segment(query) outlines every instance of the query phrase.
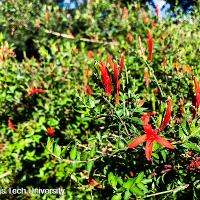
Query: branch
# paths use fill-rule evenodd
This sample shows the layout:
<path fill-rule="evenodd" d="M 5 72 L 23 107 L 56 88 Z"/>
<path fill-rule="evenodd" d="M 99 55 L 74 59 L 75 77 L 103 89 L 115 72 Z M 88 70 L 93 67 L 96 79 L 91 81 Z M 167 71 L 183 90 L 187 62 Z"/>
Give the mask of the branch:
<path fill-rule="evenodd" d="M 108 42 L 100 41 L 95 39 L 85 38 L 77 38 L 72 35 L 65 34 L 57 32 L 50 30 L 44 29 L 44 30 L 46 33 L 54 35 L 60 37 L 66 38 L 72 40 L 80 39 L 79 40 L 81 41 L 93 43 L 108 45 L 117 45 L 117 42 Z"/>
<path fill-rule="evenodd" d="M 145 196 L 144 198 L 147 198 L 160 195 L 168 193 L 177 192 L 181 190 L 184 190 L 189 187 L 189 184 L 185 184 L 187 185 L 180 186 L 174 189 L 166 191 L 156 193 Z"/>
<path fill-rule="evenodd" d="M 11 174 L 11 172 L 9 171 L 5 173 L 0 175 L 0 179 L 1 179 Z"/>

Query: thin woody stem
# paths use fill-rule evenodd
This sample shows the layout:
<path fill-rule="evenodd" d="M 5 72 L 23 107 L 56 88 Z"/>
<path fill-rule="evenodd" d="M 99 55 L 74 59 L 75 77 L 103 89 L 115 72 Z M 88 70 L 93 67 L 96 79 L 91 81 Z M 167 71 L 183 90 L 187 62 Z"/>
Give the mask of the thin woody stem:
<path fill-rule="evenodd" d="M 114 106 L 104 97 L 103 97 L 106 102 L 112 107 L 120 121 L 124 126 L 125 130 L 127 134 L 128 136 L 129 134 L 129 133 L 125 123 L 118 114 Z"/>
<path fill-rule="evenodd" d="M 160 91 L 162 97 L 164 97 L 164 95 L 162 89 L 159 84 L 157 79 L 154 73 L 154 72 L 153 68 L 149 66 L 149 65 L 146 61 L 145 59 L 144 61 L 145 63 L 150 71 L 151 71 L 155 81 Z"/>
<path fill-rule="evenodd" d="M 1 179 L 11 174 L 11 172 L 9 170 L 8 172 L 4 172 L 6 173 L 0 175 L 0 179 Z"/>
<path fill-rule="evenodd" d="M 174 191 L 178 190 L 176 191 L 187 189 L 185 188 L 189 187 L 189 184 L 188 184 L 181 186 L 171 190 L 160 192 L 148 195 L 143 198 L 147 198 L 156 196 L 168 193 L 176 192 Z"/>
<path fill-rule="evenodd" d="M 93 43 L 108 45 L 114 45 L 112 44 L 116 45 L 118 43 L 114 42 L 106 42 L 94 39 L 86 38 L 77 38 L 72 35 L 60 33 L 55 31 L 44 29 L 44 30 L 46 33 L 54 35 L 60 37 L 66 38 L 72 40 L 79 39 L 81 41 Z"/>

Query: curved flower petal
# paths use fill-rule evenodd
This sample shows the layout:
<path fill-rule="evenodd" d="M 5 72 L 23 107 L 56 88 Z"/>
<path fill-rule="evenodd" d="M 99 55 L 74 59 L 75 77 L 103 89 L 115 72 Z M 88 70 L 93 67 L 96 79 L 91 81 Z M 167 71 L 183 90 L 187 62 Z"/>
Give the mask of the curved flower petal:
<path fill-rule="evenodd" d="M 136 139 L 128 145 L 128 148 L 133 148 L 139 145 L 145 141 L 146 139 L 146 134 L 145 134 L 141 136 Z"/>
<path fill-rule="evenodd" d="M 145 151 L 146 157 L 148 161 L 151 159 L 152 151 L 154 140 L 147 140 L 146 144 L 146 148 Z"/>
<path fill-rule="evenodd" d="M 173 149 L 175 148 L 172 144 L 163 138 L 159 136 L 158 137 L 157 135 L 156 140 L 159 144 L 168 148 Z"/>

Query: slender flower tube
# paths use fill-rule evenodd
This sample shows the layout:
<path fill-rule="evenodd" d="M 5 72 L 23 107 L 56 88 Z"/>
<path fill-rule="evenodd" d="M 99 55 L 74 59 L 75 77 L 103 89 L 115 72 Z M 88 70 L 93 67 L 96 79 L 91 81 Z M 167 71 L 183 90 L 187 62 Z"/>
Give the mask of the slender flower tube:
<path fill-rule="evenodd" d="M 143 14 L 143 21 L 146 25 L 148 23 L 147 16 L 146 17 L 146 12 L 143 12 L 142 16 Z"/>
<path fill-rule="evenodd" d="M 192 91 L 192 103 L 195 108 L 195 109 L 192 110 L 193 116 L 193 120 L 196 116 L 196 113 L 200 106 L 200 85 L 198 81 L 197 77 L 194 77 L 194 82 L 195 92 L 195 96 Z"/>
<path fill-rule="evenodd" d="M 169 122 L 171 118 L 172 106 L 172 99 L 170 98 L 168 103 L 167 108 L 163 122 L 161 126 L 160 131 L 163 131 L 165 127 L 166 127 Z"/>
<path fill-rule="evenodd" d="M 100 63 L 99 65 L 102 79 L 102 83 L 105 91 L 109 96 L 112 96 L 112 81 L 110 75 L 106 66 L 104 62 Z"/>
<path fill-rule="evenodd" d="M 194 97 L 194 105 L 196 109 L 197 111 L 200 106 L 200 85 L 197 78 L 195 76 L 194 79 L 195 93 L 196 93 Z"/>
<path fill-rule="evenodd" d="M 180 98 L 181 111 L 182 114 L 186 113 L 185 112 L 184 104 L 182 98 Z"/>
<path fill-rule="evenodd" d="M 107 60 L 109 64 L 109 65 L 112 69 L 114 72 L 114 64 L 112 60 L 112 57 L 109 53 L 107 56 Z"/>
<path fill-rule="evenodd" d="M 85 69 L 84 85 L 84 93 L 89 95 L 92 96 L 92 90 L 90 86 L 88 84 L 89 74 L 89 70 L 87 66 Z"/>
<path fill-rule="evenodd" d="M 115 85 L 116 97 L 115 101 L 116 99 L 116 105 L 120 104 L 119 103 L 119 97 L 120 87 L 119 72 L 118 73 L 119 69 L 118 71 L 118 66 L 116 62 L 114 62 L 114 75 Z M 121 67 L 120 65 L 120 69 L 121 71 Z"/>
<path fill-rule="evenodd" d="M 153 45 L 153 38 L 150 30 L 148 28 L 148 41 L 149 53 L 148 60 L 151 61 L 152 59 Z"/>
<path fill-rule="evenodd" d="M 128 19 L 128 10 L 126 6 L 124 6 L 123 13 L 123 17 L 121 18 L 125 19 Z"/>
<path fill-rule="evenodd" d="M 145 82 L 146 86 L 147 87 L 148 87 L 150 83 L 149 74 L 148 75 L 148 70 L 145 66 L 144 71 L 144 77 L 146 84 Z"/>
<path fill-rule="evenodd" d="M 166 55 L 164 55 L 163 60 L 163 65 L 166 66 L 167 60 Z"/>

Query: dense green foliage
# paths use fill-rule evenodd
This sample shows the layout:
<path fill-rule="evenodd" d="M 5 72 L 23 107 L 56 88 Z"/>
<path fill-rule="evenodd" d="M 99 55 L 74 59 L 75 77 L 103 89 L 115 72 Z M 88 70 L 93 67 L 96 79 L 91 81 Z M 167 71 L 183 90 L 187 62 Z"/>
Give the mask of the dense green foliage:
<path fill-rule="evenodd" d="M 17 188 L 62 188 L 66 190 L 63 196 L 51 194 L 0 194 L 5 199 L 110 199 L 114 200 L 127 199 L 200 199 L 200 146 L 199 109 L 192 103 L 198 92 L 194 85 L 194 76 L 200 80 L 200 64 L 199 11 L 194 11 L 187 19 L 181 14 L 178 18 L 181 23 L 175 24 L 176 19 L 168 18 L 164 21 L 154 13 L 144 10 L 140 4 L 136 3 L 128 5 L 128 12 L 122 5 L 104 0 L 94 2 L 85 7 L 70 13 L 53 5 L 39 4 L 37 0 L 30 3 L 24 0 L 16 1 L 8 0 L 3 2 L 0 9 L 0 79 L 0 189 Z M 164 118 L 169 96 L 173 103 L 171 119 L 164 131 L 158 134 L 174 145 L 176 149 L 170 150 L 154 142 L 151 161 L 147 161 L 143 144 L 132 149 L 126 148 L 133 140 L 144 134 L 141 117 L 144 113 L 155 111 L 156 115 L 150 118 L 154 128 L 160 127 Z M 120 78 L 121 85 L 118 106 L 115 102 L 115 86 L 112 85 L 113 96 L 107 95 L 103 87 L 99 65 L 103 60 L 107 65 L 113 83 L 115 78 L 108 62 L 108 53 L 119 64 L 122 52 L 125 52 L 125 62 L 123 71 Z M 152 33 L 153 41 L 153 57 L 151 61 L 147 59 L 149 54 L 148 30 Z M 145 51 L 143 56 L 138 39 L 139 35 Z M 84 90 L 86 85 L 90 86 L 93 95 Z M 87 76 L 86 65 L 90 71 Z"/>

